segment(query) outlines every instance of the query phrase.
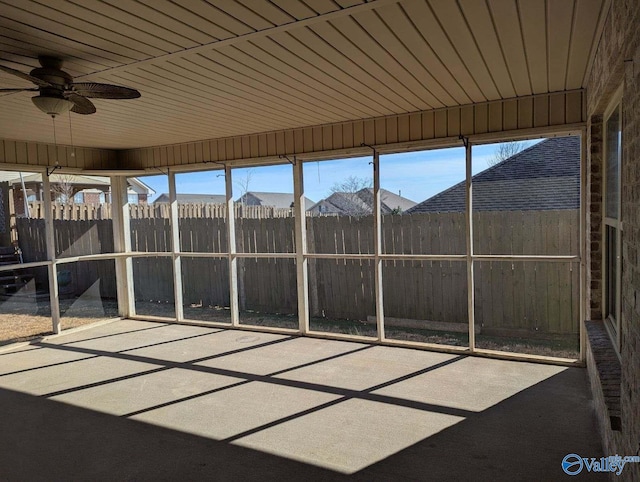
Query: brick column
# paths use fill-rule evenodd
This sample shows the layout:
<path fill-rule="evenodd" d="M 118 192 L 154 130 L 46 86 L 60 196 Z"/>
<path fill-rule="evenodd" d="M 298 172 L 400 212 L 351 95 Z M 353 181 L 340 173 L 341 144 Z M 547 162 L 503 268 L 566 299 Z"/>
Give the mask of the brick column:
<path fill-rule="evenodd" d="M 602 319 L 603 315 L 602 299 L 603 291 L 603 268 L 602 264 L 603 248 L 603 224 L 602 207 L 603 199 L 602 195 L 603 189 L 603 153 L 602 149 L 603 131 L 603 120 L 601 115 L 595 115 L 589 118 L 587 129 L 587 141 L 588 145 L 587 160 L 586 200 L 587 204 L 587 234 L 588 244 L 586 266 L 587 264 L 587 280 L 588 288 L 587 293 L 588 313 L 587 318 L 593 320 Z"/>

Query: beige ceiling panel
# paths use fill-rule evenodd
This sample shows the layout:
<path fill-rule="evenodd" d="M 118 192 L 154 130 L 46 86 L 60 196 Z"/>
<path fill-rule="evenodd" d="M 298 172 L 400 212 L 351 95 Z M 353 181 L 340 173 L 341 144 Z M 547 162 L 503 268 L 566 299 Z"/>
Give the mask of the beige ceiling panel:
<path fill-rule="evenodd" d="M 333 0 L 305 0 L 305 3 L 316 12 L 319 14 L 324 14 L 341 9 Z M 355 2 L 358 3 L 363 3 L 361 2 Z"/>
<path fill-rule="evenodd" d="M 354 112 L 358 112 L 360 117 L 370 117 L 374 111 L 380 113 L 379 107 L 359 92 L 356 87 L 349 85 L 345 86 L 325 75 L 322 70 L 298 57 L 271 39 L 266 39 L 261 42 L 259 47 L 252 44 L 246 43 L 237 46 L 237 48 L 259 60 L 275 67 L 285 76 L 294 76 L 308 85 L 320 90 L 326 94 L 334 97 Z"/>
<path fill-rule="evenodd" d="M 141 2 L 131 1 L 126 3 L 125 10 L 134 18 L 127 21 L 129 25 L 141 23 L 135 18 L 142 19 L 149 26 L 145 31 L 161 36 L 167 40 L 177 43 L 185 48 L 214 41 L 216 38 L 207 33 L 193 27 L 191 23 L 194 19 L 194 15 L 185 16 L 186 11 L 179 6 L 168 1 L 154 0 L 152 6 L 148 6 Z M 123 7 L 123 0 L 103 0 L 114 7 L 119 8 Z M 80 4 L 86 4 L 85 0 L 80 1 L 74 0 Z M 116 13 L 114 18 L 121 16 Z M 122 21 L 128 20 L 123 17 Z"/>
<path fill-rule="evenodd" d="M 511 77 L 517 96 L 526 96 L 532 93 L 529 70 L 528 70 L 522 37 L 520 18 L 517 7 L 516 0 L 489 0 L 489 5 L 492 16 Z"/>
<path fill-rule="evenodd" d="M 140 59 L 147 58 L 150 54 L 141 50 L 137 44 L 134 49 L 132 46 L 125 46 L 100 37 L 96 33 L 99 27 L 94 28 L 91 24 L 84 22 L 80 23 L 86 30 L 67 25 L 64 21 L 67 20 L 62 14 L 57 14 L 54 19 L 47 16 L 40 16 L 24 10 L 3 3 L 2 10 L 4 14 L 17 21 L 44 31 L 56 32 L 57 36 L 63 37 L 72 41 L 76 45 L 86 43 L 93 47 L 122 56 L 128 59 Z M 3 22 L 3 17 L 0 17 L 0 27 Z"/>
<path fill-rule="evenodd" d="M 484 59 L 480 51 L 465 19 L 457 3 L 446 0 L 430 0 L 430 5 L 447 35 L 450 41 L 482 92 L 486 99 L 497 99 L 501 97 L 494 81 L 490 74 Z"/>
<path fill-rule="evenodd" d="M 155 94 L 149 94 L 145 103 L 137 104 L 133 101 L 112 101 L 96 99 L 95 103 L 101 118 L 112 116 L 114 120 L 124 117 L 123 125 L 135 128 L 142 126 L 149 128 L 154 127 L 166 132 L 166 136 L 173 136 L 181 132 L 183 134 L 196 131 L 205 132 L 212 132 L 210 128 L 205 127 L 208 122 L 213 121 L 224 127 L 224 119 L 220 119 L 215 113 L 197 104 L 197 99 L 192 100 L 192 105 L 189 105 L 188 99 L 174 98 Z M 92 116 L 80 119 L 73 119 L 84 124 L 95 122 L 97 113 Z M 190 109 L 199 114 L 199 122 L 189 113 Z M 202 112 L 196 112 L 199 108 Z"/>
<path fill-rule="evenodd" d="M 189 0 L 185 2 L 179 2 L 187 9 L 199 14 L 206 20 L 214 23 L 235 35 L 244 35 L 256 31 L 249 24 L 254 17 L 254 13 L 246 9 L 242 8 L 238 9 L 238 2 L 235 0 L 210 0 L 206 2 L 195 0 Z M 246 13 L 247 17 L 244 17 L 242 12 Z M 256 0 L 260 2 L 266 0 Z"/>
<path fill-rule="evenodd" d="M 312 112 L 298 111 L 293 103 L 287 106 L 282 98 L 272 95 L 265 89 L 259 90 L 228 78 L 216 72 L 214 64 L 201 57 L 193 57 L 188 60 L 180 60 L 164 63 L 159 67 L 150 66 L 145 69 L 159 77 L 161 76 L 169 82 L 174 84 L 179 82 L 182 86 L 182 95 L 191 94 L 196 101 L 216 97 L 227 98 L 233 108 L 242 108 L 255 115 L 277 116 L 286 122 L 301 123 L 315 123 L 323 121 L 322 117 L 315 117 Z M 206 62 L 214 69 L 209 69 L 203 66 Z"/>
<path fill-rule="evenodd" d="M 0 35 L 0 55 L 3 65 L 10 66 L 10 62 L 16 62 L 15 68 L 27 72 L 32 68 L 39 65 L 36 59 L 37 54 L 56 56 L 60 55 L 60 45 L 57 50 L 48 42 L 43 41 L 38 43 L 37 39 L 33 44 L 34 38 L 25 38 L 23 41 L 16 38 L 10 38 Z M 118 65 L 112 62 L 106 63 L 97 63 L 85 55 L 80 59 L 65 56 L 64 64 L 64 68 L 70 75 L 74 76 L 85 75 L 97 71 L 107 69 L 111 66 Z"/>
<path fill-rule="evenodd" d="M 571 0 L 550 0 L 547 4 L 548 31 L 549 37 L 549 91 L 553 92 L 565 89 L 567 77 L 567 70 L 569 58 L 569 47 L 573 22 L 575 2 Z"/>
<path fill-rule="evenodd" d="M 353 113 L 331 95 L 326 94 L 289 75 L 284 75 L 273 67 L 260 62 L 251 56 L 233 47 L 229 47 L 220 51 L 212 51 L 207 54 L 201 54 L 201 56 L 207 58 L 225 68 L 227 74 L 232 78 L 240 77 L 249 82 L 263 85 L 282 92 L 288 97 L 299 100 L 307 109 L 321 114 L 348 118 Z"/>
<path fill-rule="evenodd" d="M 522 33 L 529 72 L 531 80 L 532 93 L 536 94 L 541 93 L 548 92 L 548 47 L 547 43 L 548 37 L 546 15 L 545 2 L 541 1 L 519 0 L 518 5 L 520 17 L 526 20 L 522 22 Z"/>
<path fill-rule="evenodd" d="M 365 139 L 414 139 L 418 133 L 434 136 L 469 128 L 469 111 L 433 113 L 404 118 L 404 114 L 437 107 L 463 105 L 581 87 L 602 20 L 604 0 L 377 0 L 365 3 L 355 0 L 84 0 L 0 0 L 0 57 L 4 65 L 26 72 L 37 66 L 37 54 L 47 53 L 63 57 L 66 69 L 75 79 L 119 84 L 139 89 L 143 98 L 130 101 L 95 100 L 98 113 L 87 116 L 71 115 L 73 138 L 77 146 L 124 148 L 190 143 L 204 139 L 229 138 L 279 131 L 285 146 L 290 130 L 310 133 L 313 147 L 357 145 Z M 0 136 L 27 142 L 53 142 L 53 122 L 30 102 L 34 92 L 0 94 Z M 568 106 L 549 105 L 545 114 L 541 105 L 525 99 L 502 120 L 502 126 L 530 127 L 552 121 L 582 119 L 582 95 L 566 95 Z M 241 141 L 211 143 L 210 154 L 227 158 L 243 150 Z M 59 143 L 71 143 L 67 115 L 56 120 L 56 135 Z M 30 87 L 29 83 L 4 72 L 0 74 L 0 88 Z M 474 119 L 486 112 L 485 129 L 495 129 L 499 121 L 486 105 L 473 112 Z M 265 138 L 266 152 L 280 152 L 277 134 Z M 377 125 L 371 118 L 395 118 Z M 294 136 L 290 140 L 296 147 L 301 141 Z"/>
<path fill-rule="evenodd" d="M 381 15 L 385 22 L 407 49 L 411 51 L 428 71 L 429 75 L 424 81 L 429 90 L 446 106 L 472 102 L 462 88 L 418 32 L 414 24 L 400 5 L 392 4 L 375 10 Z"/>
<path fill-rule="evenodd" d="M 135 1 L 128 2 L 124 5 L 120 1 L 115 7 L 106 3 L 106 0 L 71 0 L 64 5 L 63 13 L 83 21 L 96 23 L 108 31 L 117 34 L 116 41 L 119 37 L 127 39 L 133 39 L 137 41 L 154 47 L 165 52 L 171 52 L 181 49 L 196 46 L 197 42 L 177 31 L 177 29 L 192 33 L 191 29 L 185 28 L 173 21 L 171 27 L 156 23 L 159 22 L 166 23 L 162 14 Z M 100 21 L 95 22 L 95 11 L 101 11 Z"/>
<path fill-rule="evenodd" d="M 227 15 L 224 22 L 225 26 L 228 21 L 236 26 L 233 30 L 236 35 L 240 35 L 248 32 L 266 29 L 273 26 L 273 25 L 249 8 L 238 2 L 231 2 L 227 0 L 210 0 L 208 2 Z M 255 0 L 258 2 L 265 0 Z"/>
<path fill-rule="evenodd" d="M 334 0 L 335 2 L 343 8 L 347 8 L 353 6 L 363 3 L 367 0 Z"/>
<path fill-rule="evenodd" d="M 493 23 L 490 12 L 485 1 L 471 0 L 460 0 L 459 3 L 466 21 L 477 45 L 481 55 L 498 90 L 500 98 L 506 98 L 515 97 L 516 94 Z"/>
<path fill-rule="evenodd" d="M 36 58 L 38 54 L 55 54 L 65 58 L 69 56 L 81 59 L 85 59 L 112 67 L 133 61 L 133 57 L 120 55 L 108 50 L 98 48 L 88 43 L 83 43 L 72 40 L 64 36 L 54 34 L 45 30 L 22 23 L 9 18 L 0 16 L 0 26 L 3 34 L 25 44 L 30 43 L 38 47 L 32 51 L 32 58 Z M 38 62 L 34 60 L 34 68 Z"/>
<path fill-rule="evenodd" d="M 244 0 L 240 0 L 241 3 L 252 10 L 267 21 L 273 26 L 287 24 L 297 19 L 268 1 Z"/>
<path fill-rule="evenodd" d="M 254 117 L 265 112 L 249 102 L 238 103 L 239 98 L 220 89 L 211 92 L 198 90 L 197 85 L 184 76 L 179 79 L 183 86 L 178 94 L 172 88 L 176 81 L 172 77 L 178 75 L 166 70 L 150 66 L 144 71 L 140 71 L 136 74 L 119 74 L 115 80 L 124 83 L 134 84 L 142 88 L 148 84 L 150 92 L 146 94 L 145 104 L 155 104 L 158 108 L 167 107 L 173 112 L 190 116 L 191 124 L 199 124 L 198 117 L 203 116 L 215 125 L 239 128 L 246 127 L 254 121 L 260 119 Z"/>
<path fill-rule="evenodd" d="M 351 17 L 338 18 L 332 22 L 335 27 L 339 29 L 343 36 L 359 47 L 363 52 L 366 55 L 379 65 L 391 76 L 393 80 L 389 87 L 404 92 L 404 96 L 411 104 L 412 108 L 408 110 L 420 110 L 418 106 L 426 103 L 419 95 L 423 87 L 417 82 L 415 78 L 411 77 L 391 54 L 382 46 L 378 42 L 378 36 L 381 32 L 367 32 L 364 27 L 360 22 L 367 22 L 358 16 L 359 22 Z M 361 16 L 372 12 L 365 12 Z"/>
<path fill-rule="evenodd" d="M 337 55 L 330 57 L 342 68 L 348 68 L 350 72 L 355 72 L 355 69 L 361 69 L 367 74 L 361 79 L 370 89 L 374 89 L 383 99 L 393 103 L 392 112 L 415 110 L 413 104 L 406 99 L 401 91 L 393 88 L 396 82 L 394 78 L 355 44 L 344 37 L 341 32 L 330 23 L 315 24 L 309 28 L 333 48 Z M 336 57 L 345 56 L 346 66 Z"/>
<path fill-rule="evenodd" d="M 404 107 L 410 105 L 387 84 L 381 81 L 375 76 L 375 72 L 381 70 L 378 65 L 370 61 L 369 68 L 365 68 L 365 62 L 359 62 L 365 59 L 370 60 L 359 50 L 356 57 L 349 56 L 345 49 L 339 50 L 329 43 L 327 38 L 335 38 L 339 33 L 329 25 L 323 24 L 326 29 L 320 28 L 318 32 L 309 28 L 291 30 L 291 35 L 299 41 L 346 74 L 345 78 L 361 85 L 361 90 L 369 97 L 376 100 L 378 104 L 393 112 L 402 111 Z"/>
<path fill-rule="evenodd" d="M 370 108 L 369 112 L 384 112 L 390 109 L 389 104 L 374 91 L 368 88 L 357 79 L 349 75 L 304 44 L 288 33 L 281 33 L 269 38 L 284 49 L 299 58 L 303 58 L 316 69 L 323 72 L 331 81 L 326 83 L 332 88 L 337 91 L 348 89 L 353 89 L 354 93 L 352 97 L 359 102 L 361 106 Z"/>
<path fill-rule="evenodd" d="M 439 88 L 440 95 L 446 95 L 445 99 L 438 98 L 427 86 L 429 82 L 435 87 L 440 87 L 434 80 L 428 70 L 405 45 L 400 42 L 395 34 L 381 19 L 377 11 L 368 11 L 358 14 L 355 18 L 369 34 L 378 43 L 392 56 L 398 67 L 390 64 L 387 70 L 391 69 L 398 72 L 397 76 L 406 86 L 412 90 L 422 102 L 417 106 L 421 109 L 444 107 L 450 98 Z M 407 28 L 413 28 L 408 23 Z"/>
<path fill-rule="evenodd" d="M 196 29 L 200 30 L 217 39 L 225 39 L 252 32 L 251 29 L 236 20 L 219 9 L 208 3 L 200 0 L 183 0 L 176 4 L 170 0 L 140 0 L 140 2 L 152 8 L 156 8 L 169 15 Z"/>
<path fill-rule="evenodd" d="M 472 102 L 481 102 L 487 100 L 450 42 L 437 19 L 434 15 L 426 0 L 404 0 L 401 4 L 409 16 L 416 21 L 416 26 L 423 37 L 440 60 L 447 68 L 451 74 L 458 82 Z"/>
<path fill-rule="evenodd" d="M 287 13 L 292 17 L 298 20 L 314 17 L 316 16 L 316 13 L 306 5 L 303 1 L 299 0 L 271 0 L 271 3 Z"/>
<path fill-rule="evenodd" d="M 568 68 L 567 72 L 566 87 L 567 90 L 577 88 L 581 86 L 585 77 L 587 65 L 590 53 L 595 47 L 594 39 L 600 16 L 601 0 L 583 0 L 576 3 L 575 10 L 575 20 L 570 43 Z"/>

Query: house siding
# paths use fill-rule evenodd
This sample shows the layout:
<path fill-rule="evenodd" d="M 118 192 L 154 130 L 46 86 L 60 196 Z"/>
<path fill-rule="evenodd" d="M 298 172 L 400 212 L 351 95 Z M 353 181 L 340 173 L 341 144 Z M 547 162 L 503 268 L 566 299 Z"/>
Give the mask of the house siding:
<path fill-rule="evenodd" d="M 539 128 L 542 133 L 553 127 L 578 126 L 585 122 L 584 107 L 585 96 L 582 90 L 541 94 L 532 96 L 474 104 L 318 126 L 301 128 L 221 139 L 214 139 L 198 142 L 199 149 L 187 149 L 194 143 L 123 150 L 118 152 L 120 169 L 160 167 L 208 162 L 222 162 L 272 159 L 278 156 L 304 155 L 308 158 L 370 155 L 370 149 L 362 144 L 390 145 L 412 143 L 421 147 L 424 143 L 440 141 L 458 142 L 458 135 L 479 135 L 506 131 L 516 135 L 519 131 Z M 274 139 L 271 150 L 268 142 L 258 143 L 259 138 Z"/>
<path fill-rule="evenodd" d="M 593 319 L 602 319 L 602 308 L 599 301 L 602 296 L 602 269 L 600 261 L 602 254 L 602 130 L 603 112 L 622 83 L 623 132 L 622 183 L 621 189 L 623 233 L 622 241 L 621 326 L 621 375 L 620 392 L 621 426 L 619 431 L 611 429 L 606 408 L 596 383 L 597 373 L 591 350 L 586 354 L 606 454 L 634 455 L 638 453 L 640 441 L 640 11 L 637 0 L 613 0 L 587 82 L 588 148 L 588 239 L 589 313 Z M 640 481 L 640 464 L 628 464 L 617 480 Z"/>

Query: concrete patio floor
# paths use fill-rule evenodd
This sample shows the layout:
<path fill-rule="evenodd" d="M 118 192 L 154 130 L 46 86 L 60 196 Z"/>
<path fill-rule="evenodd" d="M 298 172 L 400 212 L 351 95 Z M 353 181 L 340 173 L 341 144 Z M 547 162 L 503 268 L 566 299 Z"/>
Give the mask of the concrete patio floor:
<path fill-rule="evenodd" d="M 556 480 L 568 477 L 561 470 L 561 460 L 569 452 L 591 457 L 602 456 L 585 369 L 496 360 L 366 344 L 190 326 L 124 320 L 110 323 L 0 353 L 0 480 L 382 480 Z M 579 479 L 606 479 L 582 472 Z"/>

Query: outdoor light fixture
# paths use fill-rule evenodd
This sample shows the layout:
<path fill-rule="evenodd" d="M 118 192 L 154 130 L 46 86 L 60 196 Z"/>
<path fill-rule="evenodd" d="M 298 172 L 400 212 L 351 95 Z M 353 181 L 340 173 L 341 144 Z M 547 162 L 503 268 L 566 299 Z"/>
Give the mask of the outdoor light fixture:
<path fill-rule="evenodd" d="M 50 116 L 54 117 L 69 111 L 74 105 L 74 103 L 62 97 L 48 96 L 41 95 L 32 97 L 32 101 L 41 111 Z"/>

